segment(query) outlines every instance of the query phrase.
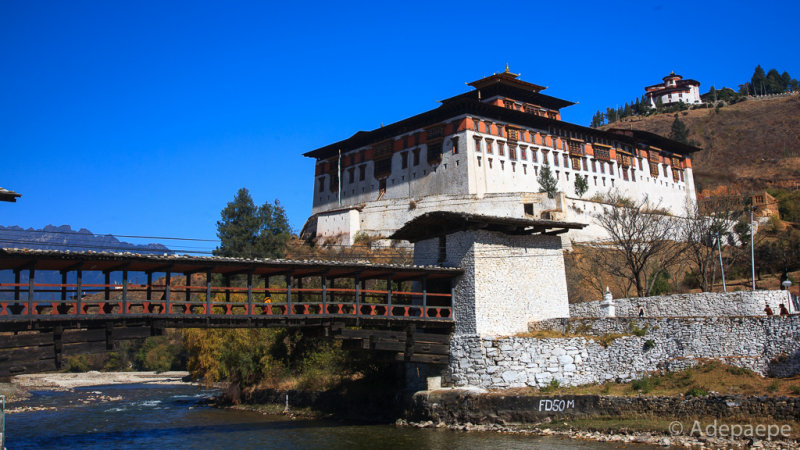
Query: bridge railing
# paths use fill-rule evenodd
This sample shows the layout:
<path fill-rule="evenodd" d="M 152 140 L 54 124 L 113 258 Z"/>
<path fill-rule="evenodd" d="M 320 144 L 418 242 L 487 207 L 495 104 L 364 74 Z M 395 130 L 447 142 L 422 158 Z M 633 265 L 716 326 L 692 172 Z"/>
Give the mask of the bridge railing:
<path fill-rule="evenodd" d="M 13 300 L 0 300 L 0 320 L 16 318 L 42 319 L 63 316 L 114 315 L 250 316 L 257 317 L 363 316 L 424 319 L 429 320 L 452 320 L 452 293 L 427 292 L 423 282 L 421 291 L 381 289 L 363 289 L 357 285 L 352 288 L 333 287 L 303 288 L 291 286 L 277 287 L 189 285 L 94 284 L 58 283 L 0 283 L 0 293 L 13 293 Z M 61 299 L 46 299 L 56 294 L 60 294 Z"/>

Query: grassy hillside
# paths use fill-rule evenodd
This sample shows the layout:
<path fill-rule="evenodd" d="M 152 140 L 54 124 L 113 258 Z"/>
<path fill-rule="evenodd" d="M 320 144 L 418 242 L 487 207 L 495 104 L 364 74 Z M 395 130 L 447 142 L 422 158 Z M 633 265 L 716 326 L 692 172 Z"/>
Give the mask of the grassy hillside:
<path fill-rule="evenodd" d="M 718 109 L 699 109 L 677 113 L 690 130 L 690 137 L 704 149 L 693 156 L 695 180 L 699 191 L 721 185 L 738 186 L 745 190 L 773 187 L 796 189 L 800 184 L 800 95 L 756 100 L 752 99 Z M 600 128 L 632 128 L 669 136 L 675 114 L 662 114 L 643 118 L 631 117 Z"/>

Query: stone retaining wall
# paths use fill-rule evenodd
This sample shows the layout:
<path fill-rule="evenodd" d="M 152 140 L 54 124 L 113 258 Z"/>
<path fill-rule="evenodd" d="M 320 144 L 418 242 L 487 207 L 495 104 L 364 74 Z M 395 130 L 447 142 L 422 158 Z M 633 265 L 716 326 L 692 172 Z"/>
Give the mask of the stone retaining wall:
<path fill-rule="evenodd" d="M 625 381 L 639 378 L 648 372 L 680 370 L 694 365 L 703 360 L 713 359 L 752 370 L 763 375 L 788 376 L 800 373 L 800 316 L 785 317 L 683 318 L 636 319 L 601 319 L 580 321 L 555 319 L 543 322 L 539 327 L 582 334 L 578 337 L 549 338 L 454 336 L 451 342 L 450 364 L 443 381 L 454 386 L 477 386 L 487 388 L 502 388 L 532 386 L 543 387 L 555 379 L 562 385 L 576 385 L 596 383 L 611 380 Z M 596 337 L 610 333 L 622 334 L 605 345 Z M 643 331 L 642 336 L 635 335 L 634 326 Z"/>
<path fill-rule="evenodd" d="M 779 304 L 786 304 L 787 308 L 795 309 L 789 305 L 786 291 L 777 290 L 763 291 L 741 291 L 725 293 L 713 293 L 675 294 L 677 295 L 614 299 L 617 317 L 635 317 L 639 315 L 639 306 L 643 306 L 646 317 L 689 317 L 706 316 L 710 317 L 725 316 L 754 316 L 765 315 L 764 308 L 767 303 L 777 315 L 779 311 Z M 569 304 L 570 317 L 605 317 L 600 308 L 600 300 L 580 303 Z"/>
<path fill-rule="evenodd" d="M 510 396 L 479 393 L 456 389 L 448 390 L 419 392 L 414 395 L 409 416 L 411 420 L 441 422 L 449 424 L 493 424 L 538 423 L 547 418 L 610 416 L 630 414 L 650 414 L 662 417 L 672 417 L 676 418 L 704 416 L 717 417 L 770 417 L 776 420 L 796 420 L 800 415 L 800 397 L 783 397 L 716 395 L 701 397 L 643 396 L 631 397 L 621 397 L 590 395 L 546 396 Z"/>

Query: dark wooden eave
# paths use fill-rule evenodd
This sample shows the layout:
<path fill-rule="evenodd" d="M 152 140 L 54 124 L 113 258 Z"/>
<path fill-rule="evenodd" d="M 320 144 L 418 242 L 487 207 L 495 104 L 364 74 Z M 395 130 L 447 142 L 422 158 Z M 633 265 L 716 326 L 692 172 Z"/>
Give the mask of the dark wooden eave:
<path fill-rule="evenodd" d="M 22 195 L 14 191 L 2 188 L 0 188 L 0 201 L 12 202 L 16 202 L 16 199 Z"/>
<path fill-rule="evenodd" d="M 306 153 L 303 155 L 321 160 L 335 157 L 340 149 L 344 153 L 392 138 L 463 115 L 474 115 L 518 126 L 547 131 L 553 128 L 578 132 L 586 135 L 613 140 L 636 147 L 640 144 L 655 146 L 669 152 L 687 155 L 700 150 L 700 149 L 649 133 L 638 133 L 638 139 L 629 134 L 606 131 L 582 126 L 525 112 L 488 104 L 469 97 L 459 96 L 445 102 L 438 108 L 368 132 L 360 131 L 349 138 Z"/>
<path fill-rule="evenodd" d="M 434 211 L 419 216 L 411 220 L 393 234 L 389 239 L 404 240 L 414 242 L 466 230 L 481 230 L 494 231 L 512 235 L 549 234 L 561 234 L 573 229 L 583 229 L 587 224 L 538 219 L 516 218 L 491 216 L 445 211 Z"/>

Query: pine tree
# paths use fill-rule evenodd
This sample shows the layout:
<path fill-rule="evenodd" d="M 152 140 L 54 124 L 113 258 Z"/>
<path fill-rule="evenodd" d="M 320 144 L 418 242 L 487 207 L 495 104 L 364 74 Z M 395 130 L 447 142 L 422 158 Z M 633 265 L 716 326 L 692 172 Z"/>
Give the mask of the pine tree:
<path fill-rule="evenodd" d="M 550 168 L 549 163 L 545 162 L 540 171 L 537 180 L 540 186 L 539 192 L 547 193 L 548 198 L 553 198 L 558 189 L 557 181 L 554 177 Z"/>
<path fill-rule="evenodd" d="M 753 76 L 751 78 L 751 87 L 753 91 L 753 95 L 762 95 L 766 92 L 764 92 L 766 81 L 766 77 L 764 69 L 759 65 L 755 69 Z"/>
<path fill-rule="evenodd" d="M 671 132 L 669 138 L 675 141 L 680 142 L 685 144 L 689 144 L 689 131 L 685 124 L 681 120 L 676 113 L 675 118 L 672 124 Z"/>
<path fill-rule="evenodd" d="M 291 236 L 291 230 L 284 210 L 276 199 L 273 205 L 266 203 L 259 208 L 256 207 L 250 194 L 246 188 L 241 188 L 235 196 L 233 201 L 228 203 L 221 213 L 221 220 L 217 222 L 217 235 L 220 240 L 220 246 L 212 252 L 218 256 L 253 258 L 272 258 L 285 256 L 285 246 Z"/>
<path fill-rule="evenodd" d="M 773 68 L 767 73 L 766 82 L 766 90 L 768 94 L 775 94 L 782 93 L 784 90 L 782 86 L 783 82 L 781 76 L 777 70 Z"/>
<path fill-rule="evenodd" d="M 792 79 L 788 72 L 784 71 L 781 75 L 781 80 L 782 84 L 783 92 L 788 92 L 791 86 Z"/>
<path fill-rule="evenodd" d="M 582 177 L 580 174 L 576 174 L 574 185 L 576 194 L 580 199 L 587 192 L 589 188 L 588 179 L 588 175 Z"/>

